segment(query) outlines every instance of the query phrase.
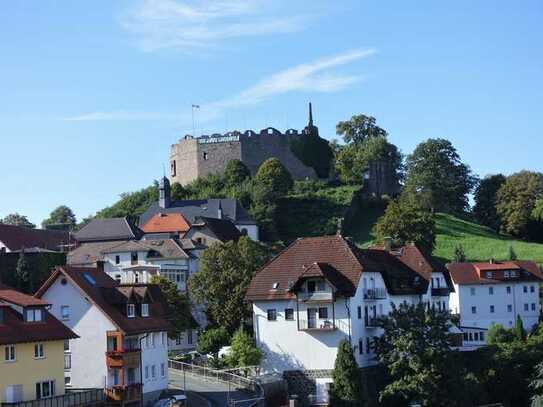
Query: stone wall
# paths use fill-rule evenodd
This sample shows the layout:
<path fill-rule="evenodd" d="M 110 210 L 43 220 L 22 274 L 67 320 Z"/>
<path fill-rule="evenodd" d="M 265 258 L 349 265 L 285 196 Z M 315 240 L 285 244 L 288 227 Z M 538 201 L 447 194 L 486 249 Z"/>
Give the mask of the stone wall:
<path fill-rule="evenodd" d="M 198 177 L 198 142 L 195 138 L 186 138 L 179 140 L 179 142 L 171 146 L 170 159 L 170 180 L 171 184 L 178 183 L 185 185 Z"/>
<path fill-rule="evenodd" d="M 235 159 L 242 160 L 242 147 L 239 141 L 232 141 L 230 142 L 210 143 L 198 144 L 198 176 L 203 177 L 214 173 L 222 174 L 226 167 L 227 163 L 231 160 Z"/>

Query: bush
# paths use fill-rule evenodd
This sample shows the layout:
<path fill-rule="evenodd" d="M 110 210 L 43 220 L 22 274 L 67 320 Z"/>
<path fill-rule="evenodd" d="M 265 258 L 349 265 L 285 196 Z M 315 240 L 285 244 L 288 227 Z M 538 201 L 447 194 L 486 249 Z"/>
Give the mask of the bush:
<path fill-rule="evenodd" d="M 263 352 L 255 346 L 252 338 L 240 327 L 233 336 L 231 346 L 231 351 L 225 358 L 227 365 L 234 367 L 240 367 L 255 366 L 259 365 L 263 356 Z"/>

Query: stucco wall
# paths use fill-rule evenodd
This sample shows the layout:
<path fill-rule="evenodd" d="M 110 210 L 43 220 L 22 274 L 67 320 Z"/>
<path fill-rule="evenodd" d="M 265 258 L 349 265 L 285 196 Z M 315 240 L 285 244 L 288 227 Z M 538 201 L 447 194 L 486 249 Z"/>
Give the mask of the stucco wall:
<path fill-rule="evenodd" d="M 168 352 L 168 344 L 166 332 L 148 333 L 149 340 L 142 340 L 142 355 L 143 377 L 143 393 L 150 393 L 159 392 L 166 389 L 168 385 L 168 370 L 167 366 Z M 155 378 L 152 377 L 152 366 L 155 366 Z M 161 365 L 164 365 L 164 377 L 161 373 Z M 146 377 L 146 366 L 148 371 L 148 377 Z M 150 339 L 153 334 L 154 340 Z"/>

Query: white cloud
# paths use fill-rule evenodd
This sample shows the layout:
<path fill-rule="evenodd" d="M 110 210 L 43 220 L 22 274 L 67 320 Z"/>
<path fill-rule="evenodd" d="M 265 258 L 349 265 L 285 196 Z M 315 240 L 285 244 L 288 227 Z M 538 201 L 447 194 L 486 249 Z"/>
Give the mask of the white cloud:
<path fill-rule="evenodd" d="M 274 96 L 297 91 L 327 93 L 340 91 L 364 78 L 360 75 L 351 75 L 331 72 L 332 68 L 350 64 L 358 60 L 372 56 L 377 52 L 373 49 L 356 49 L 318 60 L 311 63 L 301 64 L 275 73 L 233 96 L 203 104 L 198 115 L 198 121 L 202 123 L 216 119 L 224 114 L 229 109 L 242 107 L 257 104 Z M 68 121 L 143 120 L 175 120 L 179 122 L 190 123 L 191 115 L 190 110 L 177 113 L 167 112 L 116 111 L 110 112 L 91 112 L 62 119 Z"/>
<path fill-rule="evenodd" d="M 212 47 L 227 39 L 268 34 L 293 32 L 303 28 L 306 17 L 293 15 L 282 15 L 276 11 L 278 3 L 284 3 L 279 0 L 195 0 L 191 1 L 181 0 L 143 0 L 136 8 L 128 12 L 121 20 L 122 26 L 137 36 L 140 47 L 146 51 L 153 51 L 166 48 L 172 48 L 188 51 Z M 291 7 L 281 7 L 288 11 Z"/>

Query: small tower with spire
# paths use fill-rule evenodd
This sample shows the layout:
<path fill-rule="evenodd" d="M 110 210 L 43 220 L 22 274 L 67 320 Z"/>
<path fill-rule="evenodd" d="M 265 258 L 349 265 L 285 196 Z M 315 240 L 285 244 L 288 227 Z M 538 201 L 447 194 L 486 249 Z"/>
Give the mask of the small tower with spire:
<path fill-rule="evenodd" d="M 312 104 L 313 103 L 309 102 L 309 110 L 308 125 L 304 128 L 303 133 L 305 135 L 311 135 L 318 136 L 318 127 L 314 125 L 313 118 L 312 108 Z"/>
<path fill-rule="evenodd" d="M 159 204 L 160 208 L 164 208 L 165 209 L 169 207 L 170 207 L 171 198 L 170 183 L 167 177 L 163 176 L 160 181 L 159 184 Z"/>

